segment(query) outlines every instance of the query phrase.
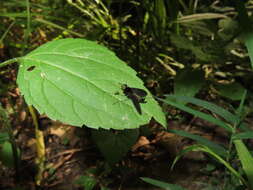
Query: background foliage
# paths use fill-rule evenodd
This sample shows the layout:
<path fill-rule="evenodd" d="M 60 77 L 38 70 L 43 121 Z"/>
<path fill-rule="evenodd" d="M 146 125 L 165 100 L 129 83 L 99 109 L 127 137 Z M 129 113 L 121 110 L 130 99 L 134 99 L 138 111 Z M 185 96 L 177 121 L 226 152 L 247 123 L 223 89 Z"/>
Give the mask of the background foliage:
<path fill-rule="evenodd" d="M 55 39 L 69 38 L 83 38 L 95 41 L 107 47 L 136 71 L 138 76 L 144 81 L 145 85 L 153 94 L 163 100 L 161 104 L 168 119 L 182 123 L 189 123 L 193 118 L 190 114 L 216 124 L 228 130 L 226 147 L 221 146 L 189 133 L 175 130 L 170 132 L 193 139 L 206 147 L 196 145 L 186 150 L 200 150 L 210 154 L 230 171 L 224 170 L 224 183 L 223 188 L 236 188 L 240 186 L 242 181 L 249 189 L 253 184 L 247 184 L 243 174 L 247 175 L 249 182 L 252 177 L 247 169 L 247 161 L 253 158 L 241 139 L 252 139 L 252 130 L 245 127 L 252 119 L 252 69 L 249 58 L 252 54 L 252 38 L 251 31 L 253 1 L 215 1 L 181 0 L 177 1 L 157 0 L 130 1 L 126 0 L 46 0 L 40 1 L 18 0 L 6 0 L 0 2 L 0 17 L 1 21 L 0 30 L 0 52 L 1 62 L 16 57 L 23 56 L 42 44 Z M 12 65 L 1 71 L 0 86 L 0 97 L 6 97 L 8 93 L 16 90 L 15 80 L 18 66 Z M 104 157 L 116 163 L 127 151 L 134 142 L 140 132 L 134 134 L 117 155 L 111 158 L 112 154 L 105 150 Z M 15 98 L 10 98 L 6 101 L 1 102 L 9 115 L 17 113 L 20 105 Z M 8 155 L 10 154 L 10 146 L 5 143 L 9 140 L 6 133 L 1 133 L 0 143 L 3 144 L 2 153 L 6 148 Z M 110 138 L 113 133 L 102 132 L 98 135 L 95 131 L 92 136 L 101 140 L 106 136 Z M 242 167 L 235 171 L 230 169 L 237 159 L 241 160 Z M 98 141 L 96 145 L 103 150 L 107 149 L 101 147 L 107 145 Z M 214 102 L 218 107 L 198 99 Z M 143 178 L 153 184 L 157 184 L 159 182 Z M 174 106 L 189 113 L 182 112 L 170 106 Z M 165 94 L 175 94 L 167 96 L 163 99 Z M 119 140 L 115 136 L 114 143 Z M 226 171 L 231 177 L 226 177 Z M 249 54 L 244 45 L 245 41 Z M 235 173 L 237 180 L 232 177 Z M 248 90 L 247 97 L 244 90 Z M 165 189 L 166 184 L 161 185 Z M 224 148 L 228 151 L 224 153 Z M 245 156 L 249 159 L 244 160 Z M 121 137 L 121 133 L 117 136 Z"/>

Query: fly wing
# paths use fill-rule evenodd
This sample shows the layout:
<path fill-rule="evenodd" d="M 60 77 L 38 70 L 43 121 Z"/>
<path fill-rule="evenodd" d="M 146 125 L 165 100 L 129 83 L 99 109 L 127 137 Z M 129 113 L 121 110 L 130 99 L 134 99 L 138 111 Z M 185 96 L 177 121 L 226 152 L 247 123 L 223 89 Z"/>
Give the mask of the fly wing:
<path fill-rule="evenodd" d="M 134 96 L 129 97 L 131 100 L 135 108 L 140 115 L 142 114 L 140 103 L 138 99 L 138 97 L 137 97 L 133 95 Z"/>
<path fill-rule="evenodd" d="M 145 90 L 137 88 L 131 88 L 132 92 L 133 93 L 141 97 L 146 97 L 147 96 L 147 92 Z"/>

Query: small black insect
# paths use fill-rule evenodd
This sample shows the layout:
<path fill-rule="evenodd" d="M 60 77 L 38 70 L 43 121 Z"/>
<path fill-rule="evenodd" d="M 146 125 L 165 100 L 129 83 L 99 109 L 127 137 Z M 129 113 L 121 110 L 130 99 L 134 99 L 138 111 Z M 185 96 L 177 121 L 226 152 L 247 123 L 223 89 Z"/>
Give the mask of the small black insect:
<path fill-rule="evenodd" d="M 147 92 L 145 90 L 137 88 L 132 88 L 128 86 L 125 84 L 124 83 L 121 87 L 125 96 L 131 100 L 135 108 L 140 115 L 142 114 L 140 103 L 146 103 L 145 98 L 147 96 Z"/>
<path fill-rule="evenodd" d="M 31 71 L 35 69 L 35 66 L 30 66 L 27 70 L 27 71 Z"/>

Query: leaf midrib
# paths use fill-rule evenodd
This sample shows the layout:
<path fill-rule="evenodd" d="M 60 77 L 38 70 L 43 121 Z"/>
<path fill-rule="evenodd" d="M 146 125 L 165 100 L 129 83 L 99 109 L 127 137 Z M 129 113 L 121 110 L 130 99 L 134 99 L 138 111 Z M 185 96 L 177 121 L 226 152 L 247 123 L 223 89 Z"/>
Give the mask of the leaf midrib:
<path fill-rule="evenodd" d="M 33 54 L 22 58 L 25 59 L 35 59 L 30 57 L 44 55 L 51 55 L 62 56 L 66 56 L 74 58 L 86 59 L 89 60 L 102 64 L 120 71 L 124 72 L 126 70 L 119 69 L 119 67 L 114 67 L 110 66 L 113 64 L 105 64 L 105 63 L 100 61 L 100 60 L 93 59 L 89 57 L 87 57 L 76 55 L 70 55 L 64 54 L 57 52 L 58 53 L 53 52 L 55 53 L 43 53 Z M 42 60 L 37 59 L 40 61 Z"/>

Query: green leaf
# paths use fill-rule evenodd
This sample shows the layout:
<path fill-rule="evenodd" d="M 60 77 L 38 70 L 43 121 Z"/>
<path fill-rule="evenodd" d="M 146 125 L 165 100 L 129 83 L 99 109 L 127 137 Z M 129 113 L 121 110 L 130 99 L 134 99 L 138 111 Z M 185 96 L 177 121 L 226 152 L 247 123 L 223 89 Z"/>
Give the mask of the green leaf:
<path fill-rule="evenodd" d="M 45 44 L 20 59 L 21 63 L 19 69 L 17 82 L 21 91 L 28 105 L 33 105 L 41 114 L 45 113 L 52 119 L 61 121 L 72 125 L 79 126 L 85 125 L 92 128 L 119 129 L 126 129 L 137 128 L 141 125 L 148 123 L 151 118 L 154 118 L 165 127 L 166 123 L 165 116 L 157 102 L 152 97 L 152 96 L 144 86 L 142 81 L 136 76 L 136 72 L 115 56 L 115 54 L 106 48 L 91 41 L 80 39 L 69 39 L 56 40 Z M 122 84 L 126 84 L 131 87 L 143 89 L 148 92 L 146 99 L 146 103 L 141 103 L 142 115 L 137 112 L 130 99 L 127 99 L 124 95 L 121 88 Z"/>
<path fill-rule="evenodd" d="M 208 147 L 218 154 L 219 155 L 225 157 L 227 156 L 227 152 L 225 148 L 224 147 L 213 142 L 208 140 L 208 139 L 201 137 L 202 136 L 192 134 L 185 131 L 179 130 L 168 130 L 169 132 L 185 137 L 192 139 L 198 142 L 199 143 L 204 145 Z"/>
<path fill-rule="evenodd" d="M 196 95 L 199 91 L 203 85 L 205 81 L 204 76 L 204 72 L 199 70 L 195 70 L 185 69 L 176 74 L 174 88 L 174 92 L 176 95 L 183 96 L 188 96 L 192 97 Z"/>
<path fill-rule="evenodd" d="M 166 9 L 165 7 L 164 0 L 158 0 L 154 1 L 154 15 L 153 19 L 156 19 L 157 21 L 156 30 L 158 31 L 158 35 L 160 35 L 160 37 L 164 36 L 164 32 L 166 27 L 167 22 L 166 24 L 167 16 Z"/>
<path fill-rule="evenodd" d="M 172 44 L 176 46 L 177 48 L 191 51 L 195 56 L 198 60 L 202 61 L 207 62 L 213 59 L 213 56 L 208 54 L 202 50 L 203 49 L 199 46 L 194 44 L 193 41 L 191 41 L 188 39 L 182 36 L 177 35 L 173 34 L 170 34 L 170 39 Z"/>
<path fill-rule="evenodd" d="M 9 140 L 9 136 L 8 133 L 4 132 L 1 132 L 0 135 L 0 144 L 2 144 L 6 141 Z"/>
<path fill-rule="evenodd" d="M 228 84 L 226 85 L 220 84 L 215 87 L 219 92 L 221 96 L 223 96 L 232 100 L 241 100 L 242 95 L 243 96 L 245 89 L 243 86 L 238 83 L 231 83 L 233 84 Z"/>
<path fill-rule="evenodd" d="M 97 179 L 96 181 L 95 177 L 86 175 L 82 176 L 79 177 L 81 178 L 78 178 L 75 182 L 76 184 L 81 185 L 83 186 L 85 190 L 93 190 L 93 189 L 97 183 Z"/>
<path fill-rule="evenodd" d="M 92 132 L 92 136 L 95 141 L 95 142 L 104 156 L 108 163 L 112 165 L 116 163 L 122 159 L 137 140 L 137 139 L 139 135 L 139 130 L 137 129 L 132 129 L 128 130 L 117 131 L 99 130 L 93 130 Z"/>
<path fill-rule="evenodd" d="M 253 131 L 249 131 L 245 132 L 234 134 L 232 136 L 232 140 L 247 139 L 253 139 Z"/>
<path fill-rule="evenodd" d="M 12 146 L 10 142 L 6 141 L 5 141 L 2 146 L 0 152 L 0 161 L 6 166 L 11 168 L 14 167 L 14 159 L 13 155 Z M 19 154 L 20 154 L 19 150 L 18 153 Z"/>
<path fill-rule="evenodd" d="M 228 18 L 222 19 L 221 18 L 218 22 L 219 29 L 218 34 L 223 40 L 229 40 L 233 38 L 240 28 L 240 27 L 237 21 L 233 20 L 232 18 L 228 17 Z"/>
<path fill-rule="evenodd" d="M 162 181 L 149 178 L 145 177 L 141 177 L 142 180 L 148 183 L 158 187 L 162 188 L 166 190 L 187 190 L 179 186 L 174 184 L 170 184 Z"/>
<path fill-rule="evenodd" d="M 101 190 L 112 190 L 106 187 L 102 187 L 104 186 L 100 187 Z"/>
<path fill-rule="evenodd" d="M 253 158 L 251 154 L 245 145 L 241 140 L 234 140 L 233 142 L 235 145 L 237 152 L 238 155 L 244 171 L 247 176 L 249 185 L 251 187 L 248 189 L 253 189 L 253 167 L 252 162 L 253 164 Z"/>
<path fill-rule="evenodd" d="M 227 116 L 227 114 L 232 115 L 231 113 L 226 111 L 226 110 L 220 108 L 221 109 L 216 110 L 213 108 L 219 108 L 218 106 L 209 103 L 205 101 L 200 100 L 195 98 L 180 96 L 172 95 L 167 95 L 165 100 L 163 99 L 158 99 L 168 104 L 176 107 L 180 109 L 196 116 L 197 117 L 198 117 L 222 127 L 228 131 L 232 133 L 233 129 L 232 127 L 221 120 L 202 112 L 196 110 L 184 105 L 183 103 L 177 103 L 180 102 L 182 99 L 182 102 L 186 102 L 195 104 L 201 106 L 205 108 L 208 106 L 209 109 L 207 110 L 210 110 L 216 113 L 218 110 L 223 111 L 218 113 L 218 114 L 222 116 L 223 115 Z M 234 118 L 230 118 L 228 119 L 232 119 Z"/>
<path fill-rule="evenodd" d="M 196 145 L 192 145 L 182 150 L 177 156 L 174 160 L 171 167 L 172 169 L 176 163 L 182 156 L 191 151 L 199 151 L 208 153 L 208 154 L 214 158 L 219 162 L 225 166 L 231 173 L 232 174 L 240 180 L 245 184 L 247 184 L 247 183 L 243 177 L 242 177 L 240 173 L 235 170 L 230 164 L 230 163 L 225 160 L 221 157 L 215 152 L 210 149 L 206 146 L 198 144 L 194 144 Z"/>
<path fill-rule="evenodd" d="M 226 120 L 228 122 L 232 124 L 238 122 L 239 118 L 235 115 L 221 107 L 209 102 L 197 98 L 184 96 L 169 95 L 165 97 L 168 98 L 166 99 L 172 100 L 174 99 L 179 101 L 185 101 L 192 104 L 202 107 L 220 116 Z"/>
<path fill-rule="evenodd" d="M 247 48 L 251 62 L 252 69 L 253 67 L 253 32 L 251 32 L 246 34 L 245 35 L 245 44 Z"/>

